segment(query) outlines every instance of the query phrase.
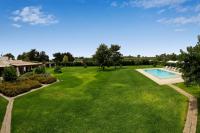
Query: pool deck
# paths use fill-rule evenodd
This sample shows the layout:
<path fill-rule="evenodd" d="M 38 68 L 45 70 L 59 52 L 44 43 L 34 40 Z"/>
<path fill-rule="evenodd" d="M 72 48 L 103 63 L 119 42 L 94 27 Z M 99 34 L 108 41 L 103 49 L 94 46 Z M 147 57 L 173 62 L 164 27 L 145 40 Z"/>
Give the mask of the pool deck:
<path fill-rule="evenodd" d="M 159 78 L 148 73 L 143 70 L 148 70 L 146 69 L 136 69 L 137 71 L 149 78 L 155 82 L 160 85 L 164 85 L 177 83 L 184 82 L 184 80 L 182 78 L 181 73 L 176 72 L 172 71 L 162 68 L 147 68 L 150 69 L 158 69 L 166 71 L 173 73 L 177 75 L 177 77 L 171 78 Z"/>

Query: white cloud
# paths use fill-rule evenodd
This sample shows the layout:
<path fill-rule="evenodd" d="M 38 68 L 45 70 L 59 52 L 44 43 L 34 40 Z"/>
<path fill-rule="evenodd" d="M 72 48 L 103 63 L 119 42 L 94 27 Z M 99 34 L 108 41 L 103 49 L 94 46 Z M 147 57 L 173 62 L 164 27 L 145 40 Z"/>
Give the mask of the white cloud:
<path fill-rule="evenodd" d="M 125 0 L 127 1 L 123 1 L 121 5 L 128 6 L 138 7 L 149 8 L 157 8 L 162 7 L 173 6 L 180 5 L 186 2 L 187 1 L 189 0 Z"/>
<path fill-rule="evenodd" d="M 17 28 L 21 28 L 22 26 L 18 24 L 14 24 L 16 23 L 12 24 L 13 27 Z"/>
<path fill-rule="evenodd" d="M 14 22 L 18 22 L 27 23 L 31 25 L 48 25 L 58 23 L 58 19 L 57 21 L 56 19 L 53 15 L 44 13 L 42 10 L 42 7 L 31 6 L 27 6 L 27 7 L 22 8 L 24 9 L 14 11 L 13 14 L 12 19 Z"/>
<path fill-rule="evenodd" d="M 166 24 L 173 24 L 178 25 L 193 24 L 200 24 L 200 14 L 197 14 L 199 15 L 188 17 L 178 17 L 167 19 L 165 18 L 158 20 L 158 22 Z"/>
<path fill-rule="evenodd" d="M 195 11 L 198 12 L 200 11 L 200 4 L 199 4 L 195 7 Z"/>
<path fill-rule="evenodd" d="M 183 13 L 188 11 L 192 9 L 189 7 L 177 6 L 176 5 L 175 10 L 178 12 Z"/>

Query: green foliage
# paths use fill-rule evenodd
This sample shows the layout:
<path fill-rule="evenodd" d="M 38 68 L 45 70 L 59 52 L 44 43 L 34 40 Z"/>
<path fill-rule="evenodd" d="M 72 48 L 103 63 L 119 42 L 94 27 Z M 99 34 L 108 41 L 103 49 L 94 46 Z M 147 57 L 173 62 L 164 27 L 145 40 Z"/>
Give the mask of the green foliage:
<path fill-rule="evenodd" d="M 86 67 L 87 69 L 87 64 L 86 63 L 83 64 L 85 69 Z"/>
<path fill-rule="evenodd" d="M 182 65 L 180 65 L 182 69 L 181 69 L 182 71 L 184 80 L 186 85 L 195 84 L 196 84 L 200 85 L 200 37 L 199 39 L 196 46 L 192 47 L 193 46 L 187 47 L 187 52 L 186 52 L 182 50 L 181 49 L 181 53 L 180 57 L 182 62 L 183 62 Z"/>
<path fill-rule="evenodd" d="M 43 51 L 42 50 L 39 54 L 39 57 L 37 61 L 42 62 L 48 62 L 49 60 L 49 56 Z"/>
<path fill-rule="evenodd" d="M 35 49 L 33 49 L 28 52 L 24 52 L 24 53 L 20 55 L 19 54 L 17 58 L 18 60 L 31 61 L 45 62 L 49 61 L 49 56 L 43 51 L 39 52 Z"/>
<path fill-rule="evenodd" d="M 69 57 L 68 58 L 68 62 L 73 62 L 74 61 L 74 57 L 73 56 L 70 52 L 65 53 L 61 53 L 60 52 L 53 54 L 54 59 L 53 60 L 58 64 L 63 62 L 64 55 L 65 56 Z"/>
<path fill-rule="evenodd" d="M 62 68 L 60 66 L 56 66 L 54 69 L 54 73 L 62 73 Z"/>
<path fill-rule="evenodd" d="M 31 89 L 35 89 L 36 88 L 41 87 L 41 83 L 38 83 L 40 82 L 33 80 L 28 79 L 24 80 L 20 80 L 13 82 L 5 82 L 1 84 L 0 85 L 0 93 L 1 93 L 7 96 L 12 97 L 20 94 L 31 90 Z"/>
<path fill-rule="evenodd" d="M 16 96 L 20 94 L 31 90 L 34 89 L 38 88 L 42 86 L 42 84 L 52 84 L 50 83 L 56 82 L 57 79 L 49 74 L 35 74 L 31 72 L 26 74 L 25 74 L 19 77 L 16 81 L 10 82 L 4 82 L 1 84 L 0 85 L 0 93 L 1 93 L 7 96 L 11 97 Z"/>
<path fill-rule="evenodd" d="M 45 74 L 46 72 L 46 71 L 45 67 L 41 66 L 43 67 L 39 67 L 35 68 L 34 72 L 37 74 Z"/>
<path fill-rule="evenodd" d="M 10 53 L 8 53 L 2 56 L 7 57 L 10 59 L 14 60 L 15 58 L 16 57 L 12 54 Z"/>
<path fill-rule="evenodd" d="M 34 72 L 28 72 L 24 74 L 19 77 L 20 78 L 22 78 L 25 77 L 23 78 L 28 77 L 34 75 Z"/>
<path fill-rule="evenodd" d="M 49 74 L 35 74 L 33 75 L 28 77 L 29 79 L 37 81 L 41 83 L 42 84 L 50 84 L 54 82 L 56 82 L 56 78 L 52 76 Z"/>
<path fill-rule="evenodd" d="M 156 56 L 156 60 L 162 62 L 168 62 L 166 61 L 171 60 L 175 61 L 179 59 L 179 55 L 174 54 L 176 53 L 169 54 L 163 53 L 165 54 L 157 55 Z"/>
<path fill-rule="evenodd" d="M 118 45 L 111 45 L 110 49 L 111 53 L 111 58 L 110 56 L 112 64 L 115 66 L 115 70 L 116 69 L 116 65 L 120 65 L 120 62 L 122 58 L 122 55 L 119 51 L 121 47 Z"/>
<path fill-rule="evenodd" d="M 5 69 L 4 67 L 3 76 L 4 80 L 7 81 L 15 81 L 17 79 L 17 75 L 16 70 L 14 67 L 6 67 Z"/>
<path fill-rule="evenodd" d="M 116 67 L 117 63 L 118 65 L 122 57 L 122 54 L 118 51 L 120 50 L 120 46 L 116 45 L 111 45 L 111 46 L 109 49 L 107 45 L 103 44 L 101 44 L 97 49 L 97 50 L 94 56 L 93 57 L 96 61 L 98 65 L 102 68 L 103 68 L 104 71 L 105 67 L 106 66 L 115 65 Z"/>
<path fill-rule="evenodd" d="M 66 65 L 69 61 L 68 56 L 66 55 L 64 55 L 62 62 L 63 63 L 65 64 L 66 67 Z"/>
<path fill-rule="evenodd" d="M 107 65 L 109 61 L 109 59 L 111 55 L 110 51 L 107 46 L 108 45 L 102 44 L 97 49 L 97 50 L 94 56 L 94 57 L 96 61 L 98 65 L 99 63 L 100 67 L 102 67 L 104 70 L 105 66 L 106 65 Z"/>
<path fill-rule="evenodd" d="M 152 62 L 153 67 L 156 67 L 158 65 L 158 61 L 154 60 Z"/>

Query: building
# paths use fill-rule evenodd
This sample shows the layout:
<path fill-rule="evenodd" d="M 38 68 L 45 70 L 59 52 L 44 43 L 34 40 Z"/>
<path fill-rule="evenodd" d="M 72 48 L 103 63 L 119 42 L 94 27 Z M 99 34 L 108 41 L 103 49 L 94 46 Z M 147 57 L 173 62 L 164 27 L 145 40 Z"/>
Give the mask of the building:
<path fill-rule="evenodd" d="M 7 57 L 0 57 L 0 77 L 2 77 L 3 71 L 3 70 L 5 67 L 9 67 L 14 66 L 12 67 L 16 68 L 17 75 L 19 76 L 24 73 L 31 71 L 32 69 L 37 67 L 42 66 L 42 63 L 36 63 L 30 62 L 19 60 L 14 60 L 10 59 Z"/>

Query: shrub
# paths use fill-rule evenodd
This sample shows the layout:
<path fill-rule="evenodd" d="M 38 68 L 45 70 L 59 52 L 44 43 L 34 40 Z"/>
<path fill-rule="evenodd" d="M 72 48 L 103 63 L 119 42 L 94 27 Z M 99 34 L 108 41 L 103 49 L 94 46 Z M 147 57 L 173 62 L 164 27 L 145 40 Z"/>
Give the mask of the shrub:
<path fill-rule="evenodd" d="M 154 60 L 155 61 L 152 61 L 153 68 L 154 67 L 156 67 L 158 63 L 158 62 Z"/>
<path fill-rule="evenodd" d="M 24 74 L 19 77 L 28 77 L 34 75 L 34 72 L 28 72 Z"/>
<path fill-rule="evenodd" d="M 84 64 L 84 68 L 87 68 L 87 64 L 85 62 Z"/>
<path fill-rule="evenodd" d="M 35 73 L 38 74 L 45 74 L 46 72 L 46 71 L 45 67 L 41 66 L 43 67 L 39 67 L 35 69 Z"/>
<path fill-rule="evenodd" d="M 21 76 L 15 81 L 10 82 L 6 82 L 0 83 L 0 93 L 1 93 L 5 95 L 11 97 L 19 95 L 19 94 L 27 92 L 33 89 L 34 89 L 38 88 L 42 86 L 42 84 L 48 84 L 52 83 L 56 81 L 56 78 L 53 77 L 49 74 L 35 74 L 32 72 L 28 73 L 27 73 Z"/>
<path fill-rule="evenodd" d="M 54 69 L 54 72 L 57 73 L 62 73 L 62 70 L 60 66 L 56 66 Z"/>
<path fill-rule="evenodd" d="M 11 97 L 19 95 L 19 94 L 27 92 L 33 89 L 38 88 L 42 86 L 41 83 L 40 83 L 37 81 L 32 80 L 28 79 L 22 81 L 20 80 L 13 82 L 5 82 L 1 84 L 0 85 L 0 93 L 1 93 L 7 96 Z"/>
<path fill-rule="evenodd" d="M 7 81 L 15 81 L 17 78 L 16 69 L 13 67 L 6 67 L 5 69 L 4 67 L 3 76 L 4 80 Z"/>
<path fill-rule="evenodd" d="M 52 76 L 49 74 L 35 74 L 29 77 L 28 78 L 32 80 L 35 80 L 41 83 L 42 84 L 49 84 L 55 82 L 56 82 L 56 78 Z"/>

